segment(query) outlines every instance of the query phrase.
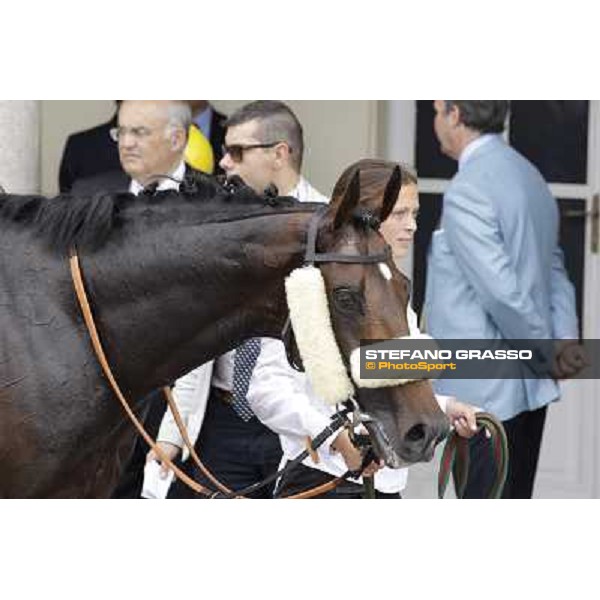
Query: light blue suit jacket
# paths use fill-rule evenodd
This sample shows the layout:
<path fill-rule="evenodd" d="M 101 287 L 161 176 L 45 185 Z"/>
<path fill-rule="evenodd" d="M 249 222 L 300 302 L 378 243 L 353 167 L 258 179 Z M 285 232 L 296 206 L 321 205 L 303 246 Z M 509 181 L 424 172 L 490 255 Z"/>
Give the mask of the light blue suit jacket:
<path fill-rule="evenodd" d="M 562 252 L 558 246 L 559 216 L 557 204 L 538 170 L 521 155 L 504 143 L 500 136 L 493 136 L 471 154 L 452 181 L 445 195 L 440 229 L 433 234 L 429 258 L 425 306 L 425 318 L 428 331 L 435 339 L 557 339 L 578 337 L 574 290 L 565 272 Z M 473 380 L 438 380 L 435 385 L 439 393 L 456 395 L 461 400 L 475 404 L 505 420 L 527 410 L 535 410 L 559 398 L 558 385 L 549 378 L 535 379 Z"/>

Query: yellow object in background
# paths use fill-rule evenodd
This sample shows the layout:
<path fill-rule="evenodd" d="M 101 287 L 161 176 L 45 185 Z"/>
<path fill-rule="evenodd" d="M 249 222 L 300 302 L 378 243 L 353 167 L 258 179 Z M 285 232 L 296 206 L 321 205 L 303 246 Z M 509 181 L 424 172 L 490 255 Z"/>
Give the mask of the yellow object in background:
<path fill-rule="evenodd" d="M 185 150 L 184 157 L 187 164 L 193 168 L 208 174 L 212 174 L 215 166 L 214 162 L 214 153 L 210 143 L 204 135 L 196 125 L 191 125 L 188 134 L 188 142 Z"/>

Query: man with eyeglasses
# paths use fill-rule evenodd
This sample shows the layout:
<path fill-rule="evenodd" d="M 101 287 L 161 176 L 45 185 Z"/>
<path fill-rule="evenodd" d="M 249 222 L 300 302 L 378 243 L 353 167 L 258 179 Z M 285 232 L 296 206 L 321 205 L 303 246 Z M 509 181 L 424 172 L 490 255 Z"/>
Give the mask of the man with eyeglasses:
<path fill-rule="evenodd" d="M 246 402 L 245 410 L 238 407 L 236 387 L 240 387 L 242 367 L 238 368 L 239 359 L 246 350 L 243 346 L 195 370 L 178 381 L 175 386 L 174 395 L 179 406 L 198 454 L 207 467 L 227 486 L 239 490 L 263 479 L 277 471 L 282 455 L 279 437 L 255 417 Z M 279 101 L 257 101 L 242 107 L 228 119 L 222 158 L 220 165 L 228 177 L 237 176 L 259 193 L 275 185 L 280 195 L 295 196 L 299 201 L 327 202 L 327 198 L 315 190 L 301 175 L 304 146 L 302 126 L 288 106 Z M 157 438 L 162 449 L 172 458 L 176 457 L 184 445 L 171 414 L 167 410 Z M 185 485 L 176 480 L 169 493 L 170 498 L 194 497 Z M 185 461 L 184 470 L 196 480 L 207 482 L 197 468 L 189 461 Z M 274 489 L 272 485 L 261 489 L 254 497 L 271 498 Z M 270 352 L 262 339 L 257 345 L 257 351 L 263 359 L 263 351 Z M 147 461 L 158 460 L 154 452 L 149 452 Z M 251 381 L 245 381 L 246 394 Z M 255 365 L 258 356 L 253 357 Z M 187 451 L 182 458 L 187 459 Z"/>
<path fill-rule="evenodd" d="M 117 145 L 120 161 L 123 171 L 114 171 L 78 181 L 73 186 L 72 193 L 81 195 L 100 192 L 110 192 L 127 191 L 136 194 L 148 186 L 155 185 L 157 190 L 178 189 L 178 182 L 192 172 L 184 163 L 184 153 L 187 142 L 187 134 L 192 119 L 190 106 L 184 101 L 127 100 L 120 103 L 116 126 L 110 130 L 110 136 Z"/>

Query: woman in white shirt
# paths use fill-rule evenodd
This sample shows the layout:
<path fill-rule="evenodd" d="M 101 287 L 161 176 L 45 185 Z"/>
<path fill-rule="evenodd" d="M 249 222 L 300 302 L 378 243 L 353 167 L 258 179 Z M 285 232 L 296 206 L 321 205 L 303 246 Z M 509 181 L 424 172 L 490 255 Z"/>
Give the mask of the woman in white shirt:
<path fill-rule="evenodd" d="M 266 425 L 279 434 L 283 450 L 282 465 L 299 455 L 306 447 L 308 438 L 313 438 L 328 425 L 334 410 L 315 395 L 306 376 L 293 370 L 288 364 L 283 344 L 280 340 L 263 339 L 261 351 L 248 392 L 248 400 L 256 416 Z M 284 497 L 331 480 L 350 470 L 360 469 L 362 456 L 352 443 L 346 430 L 334 435 L 311 457 L 281 479 L 275 495 Z M 392 212 L 381 226 L 380 231 L 390 246 L 396 260 L 402 259 L 410 249 L 417 226 L 416 220 L 419 206 L 417 179 L 410 169 L 402 166 L 402 188 Z M 361 200 L 367 208 L 370 202 L 380 198 L 397 163 L 378 160 L 367 160 L 359 162 L 361 181 Z M 408 469 L 390 469 L 372 462 L 363 473 L 374 476 L 376 495 L 380 498 L 399 498 L 406 484 Z M 460 435 L 470 438 L 476 429 L 474 409 L 451 398 L 438 396 L 438 400 L 453 426 Z M 345 482 L 320 497 L 339 498 L 360 498 L 364 492 L 359 479 Z M 418 334 L 417 319 L 409 305 L 408 318 L 411 335 Z M 341 176 L 339 185 L 350 180 L 353 171 L 346 173 L 348 177 Z"/>

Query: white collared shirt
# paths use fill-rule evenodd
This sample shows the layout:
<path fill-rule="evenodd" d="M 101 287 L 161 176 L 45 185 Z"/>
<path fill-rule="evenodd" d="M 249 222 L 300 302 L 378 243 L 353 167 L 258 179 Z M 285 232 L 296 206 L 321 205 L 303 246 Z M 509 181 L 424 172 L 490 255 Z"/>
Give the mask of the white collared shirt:
<path fill-rule="evenodd" d="M 293 197 L 297 199 L 301 202 L 309 202 L 328 203 L 329 199 L 313 187 L 310 184 L 304 177 L 301 176 L 296 186 L 292 191 L 284 195 Z"/>
<path fill-rule="evenodd" d="M 498 134 L 483 134 L 476 138 L 467 145 L 462 152 L 459 158 L 458 163 L 458 169 L 463 168 L 466 163 L 476 150 L 483 146 L 495 138 Z"/>
<path fill-rule="evenodd" d="M 157 187 L 157 191 L 174 190 L 179 190 L 179 183 L 184 179 L 185 173 L 185 164 L 182 160 L 176 169 L 169 175 L 174 179 L 166 178 L 161 179 Z M 145 187 L 136 180 L 132 179 L 129 188 L 129 192 L 137 196 Z"/>

